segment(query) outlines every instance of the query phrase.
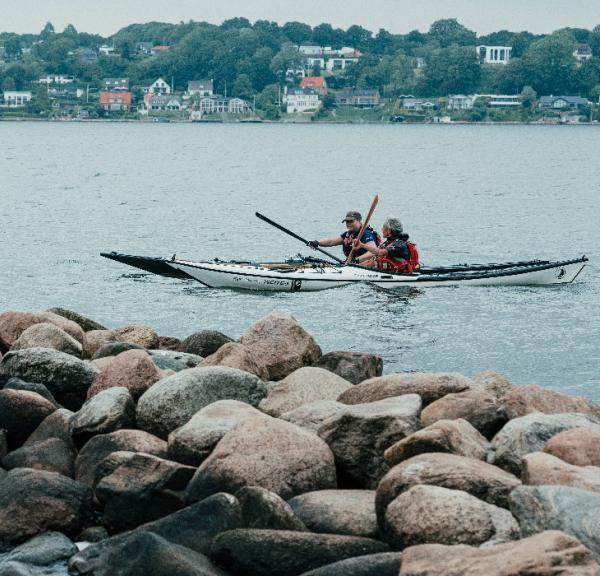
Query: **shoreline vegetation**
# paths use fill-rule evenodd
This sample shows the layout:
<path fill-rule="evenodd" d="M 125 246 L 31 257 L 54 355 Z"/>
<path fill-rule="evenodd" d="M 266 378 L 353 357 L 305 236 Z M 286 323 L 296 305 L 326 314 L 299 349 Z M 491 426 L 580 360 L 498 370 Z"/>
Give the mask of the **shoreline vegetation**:
<path fill-rule="evenodd" d="M 209 576 L 337 576 L 350 573 L 368 576 L 439 576 L 462 573 L 511 576 L 526 573 L 600 574 L 600 406 L 590 400 L 531 385 L 516 386 L 492 371 L 469 377 L 451 372 L 383 374 L 384 359 L 375 353 L 322 350 L 316 340 L 289 314 L 275 311 L 251 324 L 237 342 L 219 331 L 201 330 L 183 339 L 160 335 L 148 324 L 108 328 L 71 310 L 55 308 L 40 313 L 7 311 L 0 314 L 0 569 L 12 574 L 123 576 L 135 574 Z"/>

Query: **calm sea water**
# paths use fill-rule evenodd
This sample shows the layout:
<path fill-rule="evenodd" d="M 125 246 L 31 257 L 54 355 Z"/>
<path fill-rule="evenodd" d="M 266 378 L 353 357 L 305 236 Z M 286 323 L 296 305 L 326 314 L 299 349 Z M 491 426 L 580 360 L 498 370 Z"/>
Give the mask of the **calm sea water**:
<path fill-rule="evenodd" d="M 477 372 L 493 368 L 518 384 L 533 383 L 600 400 L 600 279 L 596 259 L 600 251 L 600 130 L 593 127 L 331 125 L 225 125 L 0 123 L 0 309 L 38 310 L 53 306 L 70 307 L 111 327 L 132 323 L 151 323 L 161 334 L 182 337 L 200 329 L 214 328 L 238 338 L 252 322 L 276 308 L 291 311 L 326 350 L 374 351 L 383 354 L 386 372 L 406 370 Z M 367 210 L 374 193 L 381 195 L 375 221 L 379 227 L 386 215 L 400 216 L 428 265 L 538 258 L 567 258 L 587 254 L 592 261 L 578 284 L 541 288 L 431 288 L 408 294 L 386 292 L 370 287 L 347 287 L 319 293 L 267 294 L 209 290 L 189 282 L 146 275 L 100 257 L 99 252 L 114 250 L 134 254 L 204 258 L 278 259 L 307 249 L 253 217 L 256 209 L 311 239 L 343 232 L 340 222 L 347 209 Z"/>

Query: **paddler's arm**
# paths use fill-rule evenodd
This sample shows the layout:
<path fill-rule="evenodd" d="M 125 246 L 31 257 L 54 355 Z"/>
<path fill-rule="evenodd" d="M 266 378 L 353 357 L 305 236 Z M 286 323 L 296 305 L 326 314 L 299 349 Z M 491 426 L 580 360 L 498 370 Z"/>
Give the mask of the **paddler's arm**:
<path fill-rule="evenodd" d="M 387 255 L 387 251 L 385 248 L 381 248 L 377 247 L 375 243 L 371 241 L 365 244 L 361 242 L 357 238 L 353 242 L 353 246 L 355 250 L 362 249 L 368 251 L 357 259 L 360 261 L 370 258 L 374 255 L 375 256 L 383 256 Z"/>
<path fill-rule="evenodd" d="M 308 243 L 313 248 L 318 246 L 327 247 L 331 247 L 343 244 L 343 238 L 340 236 L 335 236 L 335 237 L 319 240 L 315 240 Z"/>

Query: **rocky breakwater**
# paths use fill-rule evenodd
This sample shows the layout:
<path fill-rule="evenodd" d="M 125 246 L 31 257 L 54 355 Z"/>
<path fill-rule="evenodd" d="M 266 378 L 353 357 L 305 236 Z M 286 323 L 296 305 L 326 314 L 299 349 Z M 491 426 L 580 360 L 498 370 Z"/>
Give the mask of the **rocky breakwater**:
<path fill-rule="evenodd" d="M 216 331 L 202 330 L 182 340 L 157 334 L 150 326 L 105 327 L 77 313 L 58 308 L 38 313 L 12 311 L 0 314 L 0 539 L 0 575 L 68 574 L 101 576 L 166 575 L 196 576 L 477 575 L 600 575 L 600 407 L 591 401 L 532 386 L 516 386 L 490 371 L 471 378 L 451 373 L 402 373 L 382 375 L 383 360 L 375 354 L 335 351 L 324 354 L 315 340 L 289 314 L 273 313 L 251 325 L 238 342 Z"/>

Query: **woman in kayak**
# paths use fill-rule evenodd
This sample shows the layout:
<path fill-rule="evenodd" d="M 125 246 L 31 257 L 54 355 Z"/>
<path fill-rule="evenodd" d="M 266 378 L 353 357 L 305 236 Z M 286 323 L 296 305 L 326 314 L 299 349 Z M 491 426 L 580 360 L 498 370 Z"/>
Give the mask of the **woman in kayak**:
<path fill-rule="evenodd" d="M 319 246 L 328 247 L 342 245 L 344 254 L 347 258 L 351 251 L 353 243 L 362 226 L 362 217 L 360 213 L 356 211 L 349 211 L 342 223 L 346 224 L 346 231 L 339 235 L 329 238 L 308 242 L 309 246 L 314 249 Z M 379 243 L 377 233 L 369 226 L 364 231 L 361 239 L 361 246 L 371 246 L 375 249 Z M 355 257 L 367 254 L 367 248 L 360 248 L 354 251 Z"/>
<path fill-rule="evenodd" d="M 353 245 L 356 250 L 362 249 L 364 253 L 357 258 L 358 265 L 396 273 L 411 273 L 419 269 L 419 259 L 416 247 L 409 239 L 409 235 L 404 233 L 401 221 L 396 218 L 387 218 L 382 227 L 382 234 L 385 239 L 379 246 L 366 244 L 355 238 Z"/>

